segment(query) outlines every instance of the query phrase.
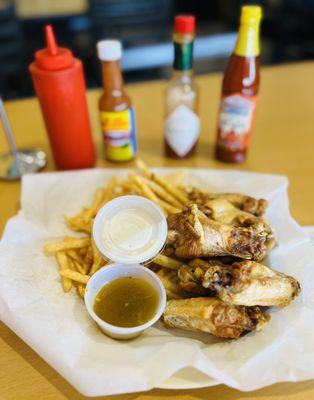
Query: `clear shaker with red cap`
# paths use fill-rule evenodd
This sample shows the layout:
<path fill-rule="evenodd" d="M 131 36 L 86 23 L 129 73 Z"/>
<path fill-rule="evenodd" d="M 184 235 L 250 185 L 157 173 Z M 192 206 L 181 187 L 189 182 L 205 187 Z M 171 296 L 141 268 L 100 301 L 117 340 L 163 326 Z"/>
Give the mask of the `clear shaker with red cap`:
<path fill-rule="evenodd" d="M 199 136 L 200 126 L 200 121 L 197 114 L 198 102 L 198 90 L 193 78 L 193 71 L 192 67 L 193 59 L 193 45 L 195 34 L 195 17 L 192 15 L 179 15 L 175 17 L 173 38 L 174 44 L 174 53 L 173 74 L 171 79 L 166 88 L 165 105 L 164 137 L 165 143 L 165 155 L 174 158 L 185 158 L 193 155 L 195 151 Z"/>

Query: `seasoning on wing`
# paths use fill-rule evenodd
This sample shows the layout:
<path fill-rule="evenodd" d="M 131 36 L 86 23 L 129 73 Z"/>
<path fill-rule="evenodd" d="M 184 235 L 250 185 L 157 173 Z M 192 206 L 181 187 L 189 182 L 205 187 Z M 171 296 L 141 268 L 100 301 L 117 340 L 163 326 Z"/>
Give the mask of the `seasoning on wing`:
<path fill-rule="evenodd" d="M 185 291 L 196 293 L 201 288 L 209 290 L 201 294 L 213 295 L 213 293 L 223 301 L 230 304 L 248 306 L 286 306 L 300 293 L 300 286 L 297 280 L 292 277 L 276 271 L 259 263 L 248 260 L 234 263 L 230 265 L 223 264 L 217 260 L 211 260 L 207 262 L 199 259 L 195 259 L 190 262 L 188 266 L 181 267 L 178 274 L 180 288 Z"/>
<path fill-rule="evenodd" d="M 220 223 L 238 227 L 241 226 L 245 227 L 254 226 L 260 225 L 265 232 L 267 232 L 267 238 L 266 243 L 267 251 L 269 251 L 274 247 L 276 243 L 274 233 L 269 223 L 262 217 L 253 215 L 246 211 L 241 210 L 233 205 L 231 202 L 223 198 L 218 198 L 216 199 L 208 200 L 205 205 L 201 210 L 210 218 Z"/>
<path fill-rule="evenodd" d="M 202 297 L 197 298 L 173 300 L 168 301 L 164 314 L 164 323 L 169 328 L 178 328 L 188 330 L 206 332 L 222 338 L 238 339 L 243 334 L 252 331 L 259 330 L 271 318 L 268 314 L 263 312 L 257 307 L 248 308 L 239 306 L 229 305 L 216 298 Z"/>
<path fill-rule="evenodd" d="M 218 199 L 224 199 L 230 202 L 234 206 L 239 209 L 259 217 L 263 215 L 268 205 L 267 200 L 263 199 L 256 199 L 249 196 L 237 193 L 210 193 L 204 192 L 199 189 L 192 187 L 188 194 L 190 200 L 200 206 L 205 206 L 209 200 Z"/>
<path fill-rule="evenodd" d="M 262 260 L 268 251 L 266 245 L 269 233 L 265 229 L 263 224 L 257 224 L 246 227 L 237 227 L 219 223 L 209 218 L 199 210 L 196 204 L 188 205 L 187 210 L 180 213 L 172 215 L 168 218 L 168 225 L 169 229 L 168 236 L 168 246 L 174 247 L 174 252 L 177 257 L 185 259 L 200 257 L 232 256 L 247 259 Z"/>

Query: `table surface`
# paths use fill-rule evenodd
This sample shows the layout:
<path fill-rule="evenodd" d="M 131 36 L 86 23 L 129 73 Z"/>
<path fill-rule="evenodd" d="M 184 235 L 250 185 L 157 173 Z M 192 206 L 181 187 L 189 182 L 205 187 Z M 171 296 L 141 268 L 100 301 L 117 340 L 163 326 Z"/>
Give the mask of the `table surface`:
<path fill-rule="evenodd" d="M 128 90 L 137 112 L 139 147 L 139 156 L 151 166 L 204 167 L 256 171 L 288 175 L 290 183 L 291 212 L 301 225 L 314 225 L 314 215 L 313 211 L 314 197 L 313 181 L 314 165 L 313 147 L 314 143 L 314 63 L 299 63 L 262 69 L 260 96 L 251 148 L 246 162 L 241 165 L 227 165 L 214 160 L 213 153 L 221 83 L 221 74 L 214 74 L 197 77 L 197 81 L 200 87 L 200 113 L 202 124 L 200 144 L 196 157 L 188 160 L 168 160 L 163 157 L 162 136 L 163 102 L 165 83 L 160 81 L 129 85 Z M 0 400 L 38 400 L 85 399 L 21 340 L 3 324 L 0 325 Z M 167 399 L 213 399 L 226 400 L 237 399 L 260 400 L 273 399 L 306 400 L 314 397 L 314 380 L 300 383 L 281 383 L 255 392 L 243 393 L 221 385 L 209 388 L 184 391 L 173 391 L 157 389 L 144 393 L 115 396 L 115 400 L 125 399 L 134 400 Z M 8 115 L 19 147 L 40 147 L 48 153 L 48 164 L 46 171 L 54 168 L 40 110 L 36 99 L 6 102 Z M 19 206 L 20 186 L 19 182 L 0 182 L 0 234 L 8 218 L 16 213 Z M 100 166 L 109 165 L 102 159 L 102 150 L 100 130 L 98 122 L 97 100 L 101 91 L 96 90 L 88 92 L 88 101 Z M 6 148 L 3 132 L 0 130 L 0 152 Z"/>

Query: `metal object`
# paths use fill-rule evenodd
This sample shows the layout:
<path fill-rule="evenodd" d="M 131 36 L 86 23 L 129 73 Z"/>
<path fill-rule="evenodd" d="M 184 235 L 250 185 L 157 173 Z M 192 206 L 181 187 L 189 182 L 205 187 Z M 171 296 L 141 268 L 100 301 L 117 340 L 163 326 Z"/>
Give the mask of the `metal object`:
<path fill-rule="evenodd" d="M 24 174 L 37 172 L 43 168 L 46 164 L 46 155 L 42 150 L 36 149 L 17 149 L 12 132 L 2 99 L 0 97 L 0 115 L 5 134 L 10 148 L 10 152 L 2 154 L 0 154 L 0 179 L 7 180 L 16 180 L 21 178 Z"/>

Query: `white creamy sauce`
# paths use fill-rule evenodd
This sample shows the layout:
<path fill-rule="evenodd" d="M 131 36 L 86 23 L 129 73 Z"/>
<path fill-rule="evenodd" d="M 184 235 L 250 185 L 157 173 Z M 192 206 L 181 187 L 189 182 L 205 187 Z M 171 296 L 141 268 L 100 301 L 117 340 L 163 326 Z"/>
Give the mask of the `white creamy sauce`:
<path fill-rule="evenodd" d="M 127 208 L 128 209 L 121 209 L 109 218 L 104 225 L 102 237 L 104 245 L 107 247 L 115 248 L 115 253 L 117 252 L 121 254 L 138 255 L 147 252 L 152 246 L 157 235 L 158 225 L 151 215 L 143 210 Z"/>

